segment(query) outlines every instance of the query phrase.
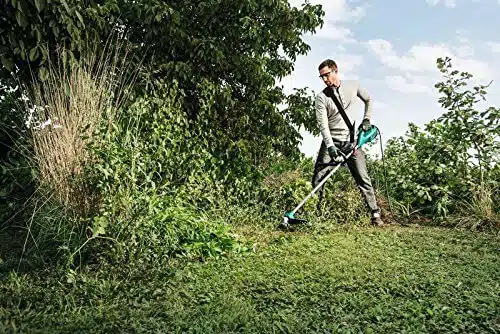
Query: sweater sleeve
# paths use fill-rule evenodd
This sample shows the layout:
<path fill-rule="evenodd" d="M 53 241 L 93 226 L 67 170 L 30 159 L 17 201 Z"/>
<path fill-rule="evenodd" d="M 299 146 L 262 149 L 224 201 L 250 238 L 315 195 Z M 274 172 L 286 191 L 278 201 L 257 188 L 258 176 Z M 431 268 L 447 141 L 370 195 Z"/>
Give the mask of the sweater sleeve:
<path fill-rule="evenodd" d="M 364 103 L 365 104 L 364 113 L 363 119 L 367 119 L 369 120 L 371 119 L 372 111 L 372 105 L 373 103 L 369 94 L 366 89 L 362 88 L 363 87 L 358 86 L 357 95 Z"/>
<path fill-rule="evenodd" d="M 330 131 L 328 122 L 328 118 L 326 104 L 326 97 L 322 94 L 318 94 L 315 100 L 316 117 L 318 124 L 320 132 L 327 148 L 334 145 Z"/>

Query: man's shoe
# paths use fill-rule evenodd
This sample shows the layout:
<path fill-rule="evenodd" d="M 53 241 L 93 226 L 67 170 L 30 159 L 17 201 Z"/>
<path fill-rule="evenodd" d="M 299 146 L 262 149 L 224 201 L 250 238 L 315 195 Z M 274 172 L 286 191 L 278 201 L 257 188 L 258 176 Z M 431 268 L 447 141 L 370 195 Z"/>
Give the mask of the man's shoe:
<path fill-rule="evenodd" d="M 370 221 L 371 225 L 380 227 L 385 225 L 383 221 L 380 216 L 380 212 L 381 211 L 377 210 L 373 212 L 372 211 L 372 216 Z"/>

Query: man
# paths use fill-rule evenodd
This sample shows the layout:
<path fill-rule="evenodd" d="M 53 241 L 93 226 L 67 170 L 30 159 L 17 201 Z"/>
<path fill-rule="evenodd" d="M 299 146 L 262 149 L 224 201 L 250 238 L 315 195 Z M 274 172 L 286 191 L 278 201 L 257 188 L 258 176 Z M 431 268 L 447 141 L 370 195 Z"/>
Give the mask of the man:
<path fill-rule="evenodd" d="M 351 151 L 354 132 L 348 128 L 354 124 L 354 100 L 358 96 L 365 104 L 363 120 L 359 128 L 365 131 L 371 128 L 370 120 L 372 109 L 372 102 L 369 95 L 365 89 L 361 88 L 358 81 L 350 80 L 339 80 L 337 63 L 331 59 L 327 59 L 318 66 L 320 77 L 327 87 L 316 96 L 315 104 L 316 116 L 320 131 L 323 139 L 316 162 L 312 183 L 314 188 L 326 175 L 332 167 L 326 166 L 318 166 L 319 163 L 328 163 Z M 371 225 L 381 226 L 385 224 L 380 217 L 380 210 L 377 204 L 373 187 L 367 169 L 364 152 L 359 148 L 355 154 L 350 156 L 347 161 L 347 165 L 371 212 Z M 345 115 L 350 123 L 349 126 L 344 119 Z M 339 111 L 339 107 L 345 111 L 344 115 Z"/>

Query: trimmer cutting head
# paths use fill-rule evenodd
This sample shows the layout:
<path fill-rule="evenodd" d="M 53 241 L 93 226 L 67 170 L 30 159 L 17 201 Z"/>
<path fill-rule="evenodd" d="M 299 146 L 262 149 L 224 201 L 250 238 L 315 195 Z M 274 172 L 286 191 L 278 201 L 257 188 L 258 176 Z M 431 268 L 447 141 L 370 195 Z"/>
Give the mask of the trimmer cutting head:
<path fill-rule="evenodd" d="M 286 226 L 293 224 L 297 224 L 306 223 L 307 221 L 303 219 L 300 219 L 295 217 L 293 212 L 286 212 L 283 217 L 283 221 L 282 224 Z"/>

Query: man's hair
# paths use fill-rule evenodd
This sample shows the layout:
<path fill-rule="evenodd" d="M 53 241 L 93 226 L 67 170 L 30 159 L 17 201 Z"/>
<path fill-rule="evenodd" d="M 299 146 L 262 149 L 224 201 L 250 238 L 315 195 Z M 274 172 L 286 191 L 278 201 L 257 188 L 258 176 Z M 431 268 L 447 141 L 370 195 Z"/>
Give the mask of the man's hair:
<path fill-rule="evenodd" d="M 330 59 L 326 59 L 319 65 L 318 70 L 321 70 L 322 68 L 327 66 L 336 70 L 337 70 L 337 66 L 336 62 Z"/>

